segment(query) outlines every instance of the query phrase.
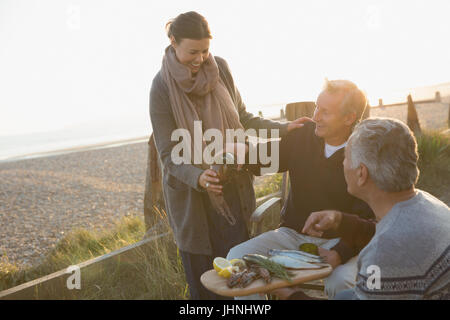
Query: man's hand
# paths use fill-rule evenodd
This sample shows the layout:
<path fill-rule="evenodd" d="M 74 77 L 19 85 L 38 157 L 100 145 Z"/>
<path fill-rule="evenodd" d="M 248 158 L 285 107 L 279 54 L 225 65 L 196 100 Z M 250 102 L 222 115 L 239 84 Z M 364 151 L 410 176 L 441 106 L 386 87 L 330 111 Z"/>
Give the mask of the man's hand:
<path fill-rule="evenodd" d="M 342 262 L 340 255 L 334 250 L 327 250 L 319 247 L 318 249 L 319 253 L 320 256 L 324 257 L 325 262 L 331 265 L 334 270 L 338 265 L 340 265 Z"/>
<path fill-rule="evenodd" d="M 326 210 L 324 211 L 320 211 L 311 213 L 306 222 L 302 230 L 302 233 L 312 236 L 317 237 L 322 237 L 324 231 L 329 230 L 337 230 L 340 224 L 342 217 L 342 213 L 338 211 L 330 210 Z"/>
<path fill-rule="evenodd" d="M 309 122 L 313 122 L 313 120 L 311 118 L 307 117 L 302 117 L 290 122 L 287 128 L 288 132 L 297 128 L 299 128 L 303 127 L 304 123 Z"/>

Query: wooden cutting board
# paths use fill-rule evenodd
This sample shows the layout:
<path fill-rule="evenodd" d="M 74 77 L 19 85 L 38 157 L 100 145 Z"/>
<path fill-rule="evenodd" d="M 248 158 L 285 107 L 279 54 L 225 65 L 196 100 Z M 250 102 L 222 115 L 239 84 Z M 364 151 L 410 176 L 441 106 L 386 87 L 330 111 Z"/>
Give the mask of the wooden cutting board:
<path fill-rule="evenodd" d="M 201 283 L 209 290 L 219 295 L 232 297 L 249 295 L 257 293 L 265 293 L 273 290 L 279 288 L 291 286 L 314 280 L 325 278 L 332 273 L 332 267 L 329 265 L 321 269 L 303 270 L 290 270 L 294 274 L 291 282 L 273 277 L 271 283 L 266 284 L 263 279 L 259 279 L 252 282 L 249 286 L 242 288 L 235 287 L 230 289 L 227 285 L 227 279 L 219 276 L 215 270 L 213 269 L 203 273 L 200 279 Z"/>

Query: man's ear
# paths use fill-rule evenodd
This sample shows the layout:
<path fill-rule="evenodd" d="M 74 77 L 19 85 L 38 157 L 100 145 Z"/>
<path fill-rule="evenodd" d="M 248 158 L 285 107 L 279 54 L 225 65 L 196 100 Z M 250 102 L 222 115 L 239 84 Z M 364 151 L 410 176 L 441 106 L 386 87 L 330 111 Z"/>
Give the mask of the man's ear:
<path fill-rule="evenodd" d="M 345 119 L 344 123 L 348 126 L 352 126 L 353 124 L 356 120 L 356 113 L 354 112 L 350 112 L 345 115 Z"/>
<path fill-rule="evenodd" d="M 359 167 L 357 169 L 357 185 L 360 187 L 367 183 L 369 176 L 369 172 L 367 167 L 362 163 L 361 163 Z"/>

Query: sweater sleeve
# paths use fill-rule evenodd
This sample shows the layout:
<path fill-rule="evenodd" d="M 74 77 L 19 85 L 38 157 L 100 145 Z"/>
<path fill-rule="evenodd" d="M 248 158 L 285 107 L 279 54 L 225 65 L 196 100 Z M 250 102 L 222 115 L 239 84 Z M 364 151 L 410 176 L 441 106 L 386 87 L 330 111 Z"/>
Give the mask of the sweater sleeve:
<path fill-rule="evenodd" d="M 283 123 L 262 118 L 254 115 L 246 110 L 246 107 L 242 100 L 241 95 L 236 87 L 236 95 L 237 103 L 239 114 L 240 121 L 244 128 L 247 129 L 251 128 L 256 129 L 267 129 L 267 138 L 272 138 L 271 129 L 279 130 L 278 137 L 282 137 L 286 135 L 288 131 L 287 130 L 288 123 Z M 258 136 L 259 134 L 258 130 L 257 132 Z"/>
<path fill-rule="evenodd" d="M 375 221 L 364 219 L 355 214 L 342 213 L 342 219 L 338 230 L 325 232 L 324 237 L 328 238 L 339 237 L 342 239 L 330 250 L 335 250 L 340 255 L 342 263 L 346 263 L 351 258 L 359 253 L 370 241 L 375 233 Z"/>
<path fill-rule="evenodd" d="M 157 76 L 153 81 L 150 96 L 150 116 L 157 149 L 163 166 L 169 173 L 180 181 L 200 192 L 205 191 L 198 184 L 198 180 L 203 171 L 202 169 L 190 164 L 174 164 L 172 160 L 171 154 L 173 147 L 179 143 L 178 141 L 171 141 L 172 132 L 177 129 L 174 119 L 171 112 L 170 103 L 168 96 L 165 92 L 162 82 Z"/>
<path fill-rule="evenodd" d="M 249 151 L 246 155 L 246 162 L 245 168 L 252 172 L 253 174 L 258 176 L 262 174 L 261 171 L 262 168 L 271 168 L 269 173 L 278 173 L 288 171 L 290 159 L 293 153 L 291 152 L 297 147 L 298 149 L 299 142 L 298 137 L 302 135 L 303 128 L 298 128 L 290 132 L 281 139 L 253 144 L 254 143 L 249 143 Z M 260 156 L 266 154 L 268 159 L 263 160 Z M 253 160 L 251 156 L 253 153 Z M 278 149 L 278 152 L 275 150 Z"/>
<path fill-rule="evenodd" d="M 338 230 L 325 232 L 324 236 L 328 238 L 341 237 L 341 241 L 334 247 L 331 249 L 338 252 L 343 263 L 347 262 L 351 257 L 358 255 L 360 251 L 364 248 L 374 235 L 375 231 L 375 217 L 370 207 L 360 199 L 354 198 L 354 200 L 349 213 L 343 213 L 342 221 Z"/>
<path fill-rule="evenodd" d="M 335 246 L 331 248 L 331 250 L 335 250 L 339 255 L 341 259 L 341 263 L 344 264 L 354 256 L 355 256 L 359 253 L 354 248 L 348 244 L 345 240 L 341 239 Z"/>
<path fill-rule="evenodd" d="M 279 129 L 279 137 L 282 137 L 286 135 L 288 131 L 287 132 L 288 123 L 279 122 L 266 119 L 256 116 L 246 110 L 246 107 L 243 101 L 239 91 L 237 87 L 236 87 L 227 62 L 223 58 L 215 56 L 215 58 L 220 70 L 223 74 L 223 79 L 234 100 L 236 106 L 238 110 L 240 121 L 244 128 L 244 129 L 248 129 L 252 128 L 257 130 L 257 134 L 259 135 L 258 129 L 269 129 L 267 138 L 271 138 L 271 133 L 270 129 Z"/>
<path fill-rule="evenodd" d="M 375 234 L 376 226 L 376 222 L 373 220 L 367 220 L 360 217 L 356 215 L 343 213 L 341 222 L 339 227 L 337 231 L 344 241 L 348 243 L 352 247 L 359 253 L 370 241 Z"/>

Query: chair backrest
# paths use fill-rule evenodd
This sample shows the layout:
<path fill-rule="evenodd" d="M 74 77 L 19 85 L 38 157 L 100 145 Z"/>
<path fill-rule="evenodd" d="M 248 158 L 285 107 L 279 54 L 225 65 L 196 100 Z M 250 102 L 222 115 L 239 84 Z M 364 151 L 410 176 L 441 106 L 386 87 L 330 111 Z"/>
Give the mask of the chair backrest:
<path fill-rule="evenodd" d="M 291 121 L 303 116 L 312 117 L 314 112 L 315 106 L 315 102 L 311 101 L 307 101 L 305 102 L 300 102 L 290 103 L 286 105 L 286 110 L 285 114 L 286 116 L 286 120 Z"/>
<path fill-rule="evenodd" d="M 291 121 L 292 121 L 300 117 L 306 116 L 312 118 L 314 113 L 315 106 L 315 102 L 309 101 L 305 102 L 300 102 L 290 103 L 286 105 L 286 109 L 285 113 L 286 117 L 286 120 Z M 366 119 L 366 118 L 370 117 L 370 105 L 367 105 L 364 112 L 362 116 L 362 120 Z"/>
<path fill-rule="evenodd" d="M 290 103 L 286 105 L 285 115 L 287 121 L 292 121 L 300 117 L 306 116 L 312 118 L 314 112 L 315 106 L 315 102 L 311 101 L 304 102 L 300 102 Z M 287 199 L 289 191 L 289 176 L 287 171 L 283 175 L 281 190 L 281 201 L 283 206 Z"/>

